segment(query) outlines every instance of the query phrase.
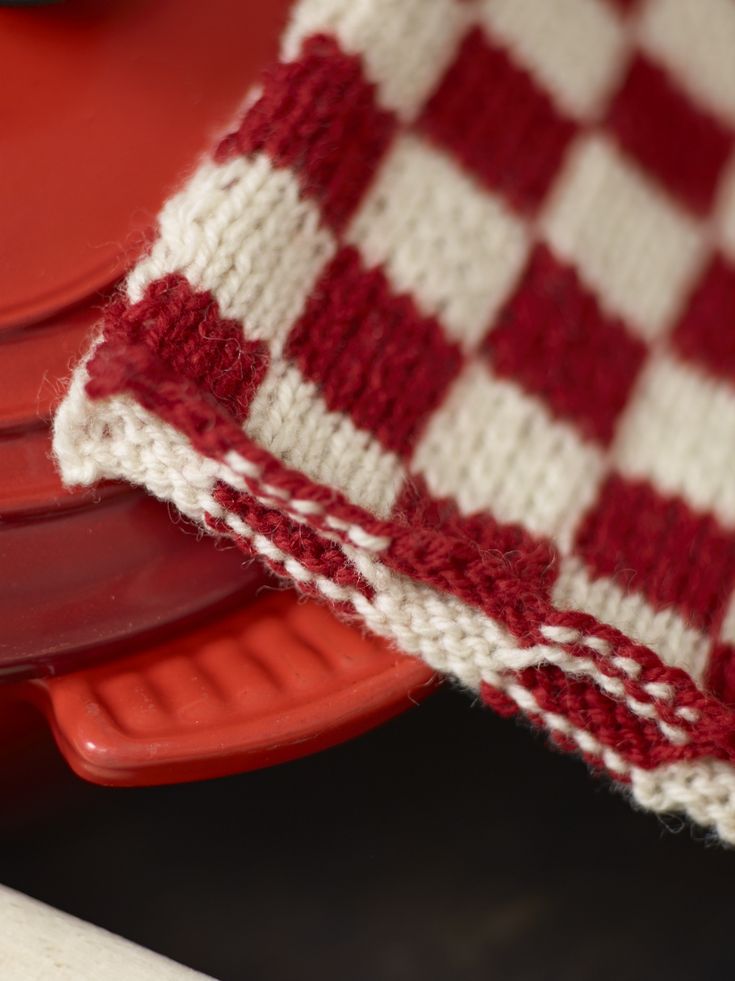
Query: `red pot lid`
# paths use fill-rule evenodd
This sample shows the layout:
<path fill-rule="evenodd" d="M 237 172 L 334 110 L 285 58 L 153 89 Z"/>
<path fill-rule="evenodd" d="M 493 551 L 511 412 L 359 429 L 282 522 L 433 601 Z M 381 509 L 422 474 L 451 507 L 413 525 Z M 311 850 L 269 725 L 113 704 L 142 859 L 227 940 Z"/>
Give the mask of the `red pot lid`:
<path fill-rule="evenodd" d="M 287 616 L 288 599 L 259 608 L 256 592 L 267 579 L 260 568 L 173 523 L 166 507 L 132 488 L 116 484 L 73 493 L 61 487 L 49 457 L 49 418 L 71 364 L 82 348 L 108 292 L 144 246 L 158 208 L 232 118 L 260 67 L 274 57 L 288 2 L 169 0 L 69 0 L 60 6 L 0 10 L 0 56 L 5 81 L 0 93 L 5 142 L 0 160 L 0 212 L 3 216 L 0 273 L 0 648 L 0 677 L 48 676 L 115 654 L 116 660 L 54 680 L 6 687 L 5 696 L 41 692 L 60 744 L 80 773 L 111 782 L 184 779 L 261 765 L 349 735 L 397 709 L 432 676 L 428 669 L 342 627 L 324 628 L 326 610 L 306 605 L 300 615 L 322 623 L 308 657 L 324 643 L 324 670 L 293 682 L 274 687 L 262 663 L 263 645 L 238 640 L 238 658 L 228 658 L 234 632 L 240 640 L 264 617 Z M 159 698 L 173 709 L 165 721 L 166 749 L 157 766 L 136 766 L 146 752 L 126 741 L 132 718 L 145 711 L 144 687 L 110 680 L 136 676 L 157 677 Z M 204 649 L 225 652 L 217 661 L 218 685 L 226 692 L 247 674 L 252 700 L 216 699 L 207 706 L 207 725 L 195 725 L 175 707 L 186 703 Z M 104 767 L 93 751 L 85 764 L 84 749 L 95 743 L 87 728 L 92 718 L 105 719 Z M 295 650 L 290 628 L 267 632 L 270 659 Z M 102 704 L 113 687 L 120 739 L 116 742 Z M 345 650 L 360 680 L 345 670 Z M 178 669 L 160 668 L 174 658 Z"/>
<path fill-rule="evenodd" d="M 5 248 L 0 266 L 0 327 L 13 327 L 45 317 L 109 284 L 125 270 L 142 247 L 160 205 L 234 115 L 248 84 L 276 53 L 278 36 L 289 5 L 285 0 L 211 0 L 205 3 L 200 0 L 69 0 L 54 7 L 0 10 L 0 63 L 3 67 L 2 105 L 3 149 L 0 159 L 0 204 Z"/>

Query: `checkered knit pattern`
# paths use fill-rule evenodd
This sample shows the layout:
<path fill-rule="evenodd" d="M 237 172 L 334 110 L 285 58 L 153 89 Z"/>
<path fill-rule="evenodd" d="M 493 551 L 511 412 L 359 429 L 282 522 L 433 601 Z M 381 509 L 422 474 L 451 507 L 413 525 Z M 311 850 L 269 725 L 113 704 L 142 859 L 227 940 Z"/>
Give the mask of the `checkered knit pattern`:
<path fill-rule="evenodd" d="M 76 375 L 56 421 L 55 452 L 69 484 L 122 476 L 146 488 L 373 631 L 457 679 L 502 714 L 522 714 L 621 783 L 644 808 L 681 811 L 735 842 L 735 140 L 735 2 L 728 0 L 303 0 L 295 6 L 278 65 L 266 74 L 237 126 L 162 211 L 158 238 L 106 313 L 99 341 Z"/>

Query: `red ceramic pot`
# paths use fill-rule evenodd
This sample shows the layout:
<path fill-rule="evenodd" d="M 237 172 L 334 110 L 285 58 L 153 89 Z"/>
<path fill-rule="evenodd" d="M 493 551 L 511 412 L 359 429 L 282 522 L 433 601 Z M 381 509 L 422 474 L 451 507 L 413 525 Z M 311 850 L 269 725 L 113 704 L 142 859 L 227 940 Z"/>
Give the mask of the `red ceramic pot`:
<path fill-rule="evenodd" d="M 49 420 L 71 365 L 88 338 L 106 296 L 144 247 L 161 204 L 235 115 L 243 95 L 263 64 L 274 57 L 288 2 L 161 0 L 154 4 L 129 0 L 68 0 L 62 5 L 0 11 L 0 60 L 7 81 L 0 93 L 5 140 L 0 163 L 0 561 L 0 702 L 28 701 L 44 710 L 62 751 L 78 774 L 100 782 L 125 785 L 193 779 L 261 766 L 320 748 L 369 727 L 411 703 L 432 684 L 431 671 L 336 621 L 324 608 L 266 588 L 271 583 L 259 566 L 172 520 L 166 506 L 123 484 L 72 492 L 61 487 L 50 457 Z"/>

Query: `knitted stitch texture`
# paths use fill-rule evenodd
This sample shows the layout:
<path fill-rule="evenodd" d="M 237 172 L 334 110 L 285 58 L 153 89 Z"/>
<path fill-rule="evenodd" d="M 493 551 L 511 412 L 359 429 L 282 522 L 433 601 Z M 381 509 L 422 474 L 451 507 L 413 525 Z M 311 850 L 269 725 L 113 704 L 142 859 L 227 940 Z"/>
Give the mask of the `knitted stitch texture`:
<path fill-rule="evenodd" d="M 76 373 L 56 419 L 55 450 L 65 481 L 76 485 L 118 476 L 141 485 L 344 613 L 456 679 L 501 713 L 524 715 L 656 811 L 679 810 L 735 843 L 735 275 L 735 1 L 720 0 L 302 0 L 293 10 L 278 64 L 267 72 L 238 125 L 161 211 L 158 238 L 107 311 L 98 342 Z"/>

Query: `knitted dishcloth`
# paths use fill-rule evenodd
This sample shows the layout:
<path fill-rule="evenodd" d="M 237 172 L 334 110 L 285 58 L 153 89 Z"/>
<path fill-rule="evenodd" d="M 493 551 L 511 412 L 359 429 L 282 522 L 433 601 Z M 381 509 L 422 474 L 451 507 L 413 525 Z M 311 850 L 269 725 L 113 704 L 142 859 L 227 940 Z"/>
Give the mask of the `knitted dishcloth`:
<path fill-rule="evenodd" d="M 302 0 L 293 11 L 278 64 L 267 72 L 238 125 L 162 210 L 158 238 L 105 314 L 100 338 L 76 373 L 56 420 L 54 452 L 70 485 L 119 476 L 142 486 L 348 616 L 457 679 L 502 714 L 520 713 L 625 786 L 639 804 L 657 811 L 678 810 L 735 842 L 735 374 L 735 2 L 731 0 Z"/>

